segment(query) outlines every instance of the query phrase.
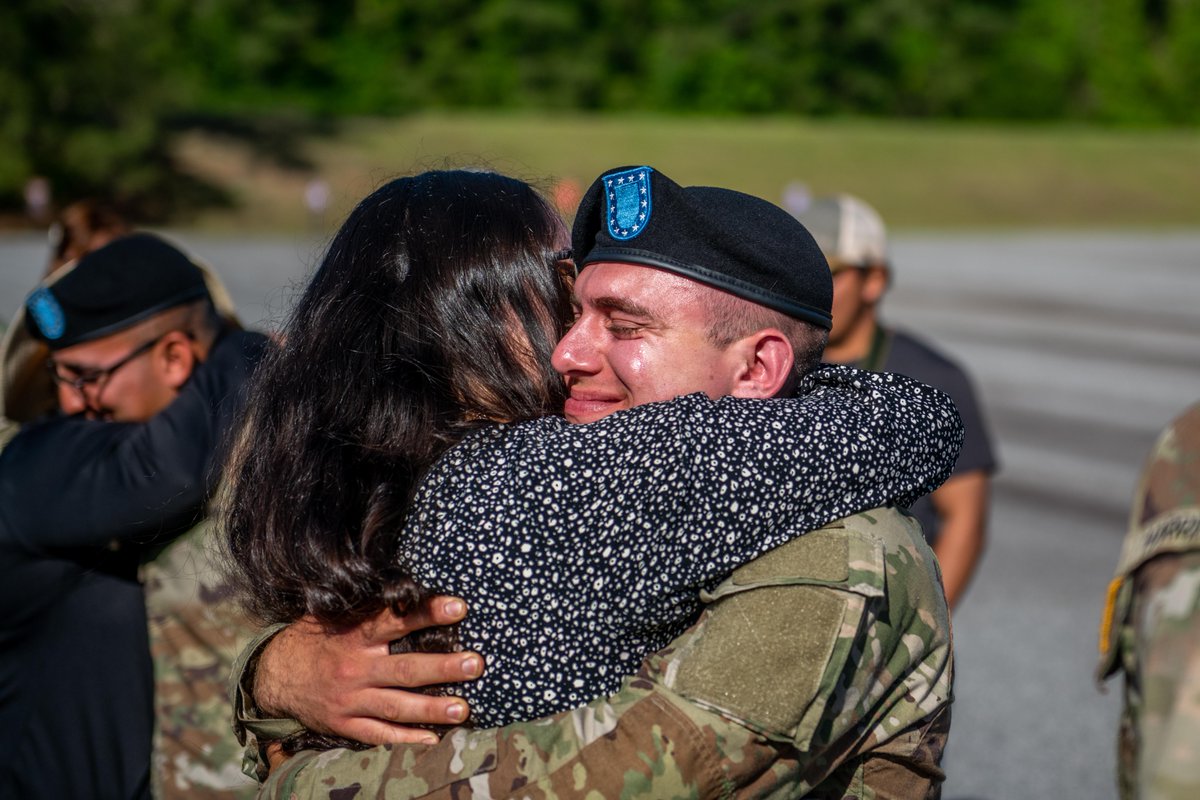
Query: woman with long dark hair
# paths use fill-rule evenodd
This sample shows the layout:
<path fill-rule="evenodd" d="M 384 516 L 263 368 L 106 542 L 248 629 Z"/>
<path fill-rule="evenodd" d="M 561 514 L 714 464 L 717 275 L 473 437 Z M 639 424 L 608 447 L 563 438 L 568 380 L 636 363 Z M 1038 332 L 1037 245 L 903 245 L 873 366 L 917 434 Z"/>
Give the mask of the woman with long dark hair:
<path fill-rule="evenodd" d="M 922 495 L 949 473 L 961 431 L 952 405 L 943 396 L 902 378 L 827 367 L 808 374 L 795 400 L 755 401 L 694 395 L 638 407 L 583 426 L 560 419 L 563 385 L 548 363 L 569 318 L 569 283 L 562 271 L 566 231 L 552 208 L 527 184 L 491 172 L 437 171 L 392 181 L 361 202 L 338 232 L 285 328 L 282 347 L 258 372 L 245 429 L 226 475 L 224 529 L 252 609 L 267 622 L 291 621 L 307 614 L 334 628 L 354 624 L 388 607 L 402 614 L 428 589 L 465 597 L 472 611 L 450 636 L 489 659 L 484 678 L 452 689 L 471 702 L 474 724 L 485 726 L 541 716 L 610 692 L 649 653 L 661 648 L 695 619 L 701 590 L 767 550 L 848 513 Z M 854 458 L 817 456 L 816 441 L 831 451 L 854 448 Z M 769 481 L 731 480 L 744 472 Z M 419 648 L 456 645 L 445 638 Z M 941 449 L 941 463 L 925 464 Z"/>

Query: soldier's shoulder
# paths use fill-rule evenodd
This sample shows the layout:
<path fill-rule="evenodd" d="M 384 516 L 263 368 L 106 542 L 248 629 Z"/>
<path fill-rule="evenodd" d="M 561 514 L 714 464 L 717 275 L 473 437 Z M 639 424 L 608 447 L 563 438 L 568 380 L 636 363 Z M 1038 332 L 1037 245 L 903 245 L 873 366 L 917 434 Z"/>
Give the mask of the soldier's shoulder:
<path fill-rule="evenodd" d="M 1160 434 L 1145 464 L 1131 510 L 1129 529 L 1122 550 L 1118 574 L 1127 573 L 1152 556 L 1164 552 L 1177 552 L 1200 547 L 1200 404 L 1195 404 L 1179 416 Z"/>
<path fill-rule="evenodd" d="M 896 507 L 887 506 L 874 508 L 847 516 L 835 521 L 821 530 L 839 527 L 870 534 L 883 541 L 890 541 L 894 539 L 902 539 L 911 533 L 913 527 L 919 527 L 914 518 Z"/>
<path fill-rule="evenodd" d="M 752 587 L 780 583 L 818 583 L 835 588 L 840 585 L 864 590 L 868 587 L 878 587 L 866 594 L 881 594 L 886 575 L 918 564 L 926 572 L 933 559 L 916 520 L 896 508 L 880 507 L 844 517 L 789 541 L 739 568 L 713 593 L 715 597 Z"/>
<path fill-rule="evenodd" d="M 1168 467 L 1175 471 L 1185 471 L 1194 479 L 1200 476 L 1200 402 L 1186 410 L 1166 427 L 1160 435 L 1147 462 L 1147 470 L 1152 471 L 1155 467 L 1162 466 Z"/>
<path fill-rule="evenodd" d="M 905 557 L 901 562 L 926 565 L 935 559 L 925 539 L 919 521 L 914 517 L 896 507 L 880 507 L 848 516 L 836 523 L 860 536 L 866 537 L 879 544 L 888 559 L 899 554 Z"/>
<path fill-rule="evenodd" d="M 920 628 L 922 638 L 932 645 L 948 642 L 949 619 L 939 565 L 921 530 L 920 522 L 902 510 L 888 507 L 873 509 L 843 519 L 844 527 L 874 544 L 876 557 L 852 563 L 851 568 L 858 571 L 864 581 L 868 578 L 878 581 L 882 588 L 881 595 L 899 616 Z"/>
<path fill-rule="evenodd" d="M 1175 430 L 1177 435 L 1187 438 L 1196 448 L 1200 448 L 1200 400 L 1182 412 L 1170 425 L 1168 429 Z"/>

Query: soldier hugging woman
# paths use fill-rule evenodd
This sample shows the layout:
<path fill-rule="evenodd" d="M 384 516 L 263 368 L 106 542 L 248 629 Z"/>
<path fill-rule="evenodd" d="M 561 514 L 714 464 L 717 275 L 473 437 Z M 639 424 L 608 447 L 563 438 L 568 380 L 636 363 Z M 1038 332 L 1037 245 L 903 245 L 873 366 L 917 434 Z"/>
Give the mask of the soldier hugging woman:
<path fill-rule="evenodd" d="M 407 643 L 417 649 L 467 648 L 485 654 L 488 670 L 480 680 L 437 688 L 468 699 L 476 727 L 498 726 L 568 710 L 615 691 L 647 655 L 663 648 L 697 619 L 702 595 L 741 565 L 806 532 L 863 509 L 908 502 L 939 484 L 953 465 L 962 429 L 946 397 L 908 379 L 819 365 L 829 302 L 793 276 L 781 275 L 779 285 L 801 305 L 825 309 L 799 326 L 782 318 L 769 329 L 796 328 L 784 375 L 763 396 L 794 390 L 790 399 L 746 399 L 703 392 L 663 397 L 581 425 L 563 419 L 564 379 L 550 367 L 556 344 L 572 328 L 574 271 L 566 228 L 552 208 L 529 184 L 487 171 L 435 171 L 391 181 L 362 201 L 340 229 L 287 322 L 281 345 L 256 374 L 246 423 L 228 470 L 223 526 L 248 605 L 266 622 L 291 622 L 309 614 L 334 631 L 359 623 L 387 607 L 402 615 L 432 591 L 465 597 L 471 613 L 456 627 Z M 645 214 L 646 249 L 669 249 L 679 237 L 666 210 L 692 204 L 700 214 L 728 215 L 771 205 L 734 192 L 702 196 L 642 167 L 643 194 L 659 204 L 662 219 Z M 590 190 L 570 241 L 582 267 L 615 259 L 601 251 L 621 229 L 609 218 L 605 179 Z M 707 311 L 754 305 L 721 289 L 669 274 L 705 293 Z M 783 249 L 818 251 L 801 225 L 770 230 Z M 761 315 L 725 313 L 737 342 L 764 327 Z M 303 733 L 288 742 L 288 750 L 354 743 Z M 610 319 L 604 336 L 634 338 Z"/>

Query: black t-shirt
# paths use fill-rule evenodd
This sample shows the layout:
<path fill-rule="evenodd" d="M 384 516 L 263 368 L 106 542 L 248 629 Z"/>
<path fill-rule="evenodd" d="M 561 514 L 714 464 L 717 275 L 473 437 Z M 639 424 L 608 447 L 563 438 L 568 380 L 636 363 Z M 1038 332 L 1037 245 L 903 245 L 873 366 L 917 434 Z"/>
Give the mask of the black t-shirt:
<path fill-rule="evenodd" d="M 0 797 L 147 798 L 153 721 L 152 674 L 142 590 L 136 579 L 137 561 L 146 550 L 188 529 L 202 512 L 219 446 L 240 411 L 241 388 L 263 352 L 265 340 L 260 335 L 238 332 L 223 336 L 171 406 L 145 424 L 93 422 L 80 418 L 56 418 L 26 426 L 0 454 Z"/>
<path fill-rule="evenodd" d="M 953 473 L 957 475 L 979 470 L 994 472 L 997 466 L 987 427 L 970 378 L 959 365 L 923 341 L 902 331 L 883 329 L 867 362 L 861 365 L 869 369 L 902 374 L 937 388 L 949 395 L 957 407 L 964 427 L 964 443 Z M 940 534 L 940 522 L 930 498 L 927 494 L 913 504 L 909 510 L 920 522 L 928 542 L 932 545 Z"/>

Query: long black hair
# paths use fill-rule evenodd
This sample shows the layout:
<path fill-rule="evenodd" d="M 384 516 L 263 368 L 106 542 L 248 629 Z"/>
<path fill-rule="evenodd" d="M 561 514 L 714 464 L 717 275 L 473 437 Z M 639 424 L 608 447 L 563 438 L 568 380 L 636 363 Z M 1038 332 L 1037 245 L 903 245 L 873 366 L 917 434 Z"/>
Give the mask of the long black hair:
<path fill-rule="evenodd" d="M 566 244 L 563 224 L 551 206 L 527 183 L 491 172 L 450 170 L 428 172 L 391 181 L 360 202 L 337 233 L 282 332 L 282 344 L 261 366 L 253 382 L 245 424 L 226 471 L 221 511 L 225 540 L 249 610 L 264 622 L 289 622 L 307 614 L 334 628 L 356 624 L 387 606 L 402 614 L 421 597 L 421 589 L 395 565 L 403 518 L 419 480 L 437 458 L 473 428 L 489 420 L 520 421 L 561 411 L 562 381 L 549 367 L 551 352 L 569 317 L 568 289 L 555 267 L 556 249 Z"/>

